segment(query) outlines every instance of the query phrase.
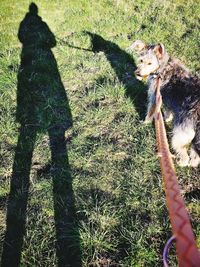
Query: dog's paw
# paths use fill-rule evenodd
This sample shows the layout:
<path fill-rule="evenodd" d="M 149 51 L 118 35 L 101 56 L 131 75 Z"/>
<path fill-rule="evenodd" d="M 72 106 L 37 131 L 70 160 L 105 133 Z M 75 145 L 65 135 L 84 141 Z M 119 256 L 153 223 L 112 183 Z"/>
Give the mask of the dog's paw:
<path fill-rule="evenodd" d="M 200 163 L 200 157 L 198 153 L 193 149 L 195 148 L 191 148 L 190 157 L 189 166 L 193 167 L 197 167 Z"/>
<path fill-rule="evenodd" d="M 166 123 L 171 122 L 173 119 L 173 113 L 169 111 L 164 111 L 164 119 Z"/>
<path fill-rule="evenodd" d="M 173 116 L 172 112 L 169 116 L 165 116 L 164 119 L 166 123 L 171 122 L 173 120 Z"/>
<path fill-rule="evenodd" d="M 152 117 L 146 116 L 144 122 L 144 124 L 148 124 L 152 123 L 153 119 Z"/>
<path fill-rule="evenodd" d="M 180 167 L 184 167 L 189 166 L 189 155 L 188 157 L 180 158 L 177 162 L 177 163 Z"/>
<path fill-rule="evenodd" d="M 189 162 L 189 166 L 194 167 L 195 168 L 196 166 L 197 168 L 200 163 L 200 157 L 194 157 L 196 158 L 191 158 Z"/>

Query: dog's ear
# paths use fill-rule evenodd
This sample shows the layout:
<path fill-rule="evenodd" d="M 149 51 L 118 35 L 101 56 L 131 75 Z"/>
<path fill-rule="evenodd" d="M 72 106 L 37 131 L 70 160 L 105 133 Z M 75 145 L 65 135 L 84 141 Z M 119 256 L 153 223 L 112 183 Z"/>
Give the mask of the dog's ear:
<path fill-rule="evenodd" d="M 136 40 L 130 47 L 129 46 L 130 50 L 132 50 L 138 53 L 139 53 L 147 47 L 147 45 L 143 42 L 141 40 Z"/>
<path fill-rule="evenodd" d="M 158 58 L 158 59 L 162 59 L 165 53 L 165 49 L 163 44 L 161 43 L 160 43 L 156 45 L 153 50 Z"/>

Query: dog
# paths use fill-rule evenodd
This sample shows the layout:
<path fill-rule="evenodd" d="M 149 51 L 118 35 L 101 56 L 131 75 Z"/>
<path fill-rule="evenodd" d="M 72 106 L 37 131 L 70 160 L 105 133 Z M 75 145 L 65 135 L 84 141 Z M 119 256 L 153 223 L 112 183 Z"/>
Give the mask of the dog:
<path fill-rule="evenodd" d="M 152 110 L 155 105 L 157 75 L 159 74 L 161 78 L 161 89 L 162 100 L 165 109 L 164 114 L 165 121 L 173 120 L 172 142 L 172 146 L 176 154 L 177 162 L 181 167 L 188 166 L 197 167 L 200 163 L 200 78 L 194 75 L 177 59 L 169 56 L 165 49 L 164 45 L 160 43 L 148 45 L 137 39 L 130 47 L 131 50 L 136 52 L 139 56 L 138 61 L 137 68 L 135 72 L 136 78 L 140 80 L 147 78 L 148 88 L 148 103 L 147 114 L 145 120 L 146 123 L 152 122 L 154 114 L 153 114 Z M 190 155 L 188 155 L 188 150 L 190 147 Z"/>

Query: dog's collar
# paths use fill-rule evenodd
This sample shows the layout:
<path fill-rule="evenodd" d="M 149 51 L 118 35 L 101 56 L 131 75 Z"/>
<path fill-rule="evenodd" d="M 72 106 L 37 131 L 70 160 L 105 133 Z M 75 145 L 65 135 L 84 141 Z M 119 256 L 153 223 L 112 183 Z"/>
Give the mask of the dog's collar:
<path fill-rule="evenodd" d="M 161 74 L 158 72 L 154 72 L 156 73 L 149 74 L 154 78 L 155 78 L 159 75 Z"/>
<path fill-rule="evenodd" d="M 150 78 L 151 76 L 154 80 L 155 79 L 159 77 L 163 78 L 162 77 L 162 76 L 160 72 L 160 71 L 157 70 L 157 71 L 151 74 L 150 73 Z"/>

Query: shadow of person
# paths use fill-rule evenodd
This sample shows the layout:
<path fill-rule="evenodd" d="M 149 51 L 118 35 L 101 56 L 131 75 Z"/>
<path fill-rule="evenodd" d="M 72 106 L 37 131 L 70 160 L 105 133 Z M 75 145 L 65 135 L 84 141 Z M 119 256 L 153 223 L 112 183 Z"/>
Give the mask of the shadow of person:
<path fill-rule="evenodd" d="M 65 90 L 61 80 L 56 61 L 51 49 L 56 46 L 56 41 L 54 36 L 47 25 L 38 15 L 38 7 L 32 2 L 29 7 L 29 11 L 25 16 L 19 27 L 18 38 L 23 45 L 21 55 L 21 64 L 18 71 L 17 104 L 16 119 L 21 125 L 18 141 L 15 153 L 7 210 L 6 231 L 3 249 L 1 267 L 8 267 L 19 266 L 24 235 L 26 228 L 26 216 L 28 196 L 30 181 L 30 172 L 33 152 L 37 133 L 41 133 L 48 132 L 50 144 L 52 162 L 51 171 L 52 169 L 54 212 L 56 233 L 56 252 L 58 260 L 58 266 L 81 266 L 80 240 L 75 216 L 74 197 L 67 151 L 64 132 L 72 125 L 72 117 Z"/>
<path fill-rule="evenodd" d="M 111 66 L 115 72 L 119 80 L 125 87 L 125 92 L 126 96 L 130 98 L 138 114 L 140 119 L 144 119 L 145 115 L 145 110 L 146 110 L 145 106 L 147 94 L 147 89 L 143 82 L 137 80 L 134 75 L 134 70 L 136 69 L 136 65 L 133 58 L 130 54 L 123 50 L 116 44 L 110 41 L 106 40 L 98 34 L 92 33 L 88 31 L 83 32 L 90 36 L 91 42 L 91 49 L 87 49 L 74 46 L 69 44 L 69 43 L 65 41 L 63 42 L 72 48 L 79 49 L 85 51 L 91 51 L 95 53 L 102 52 L 104 53 Z"/>

